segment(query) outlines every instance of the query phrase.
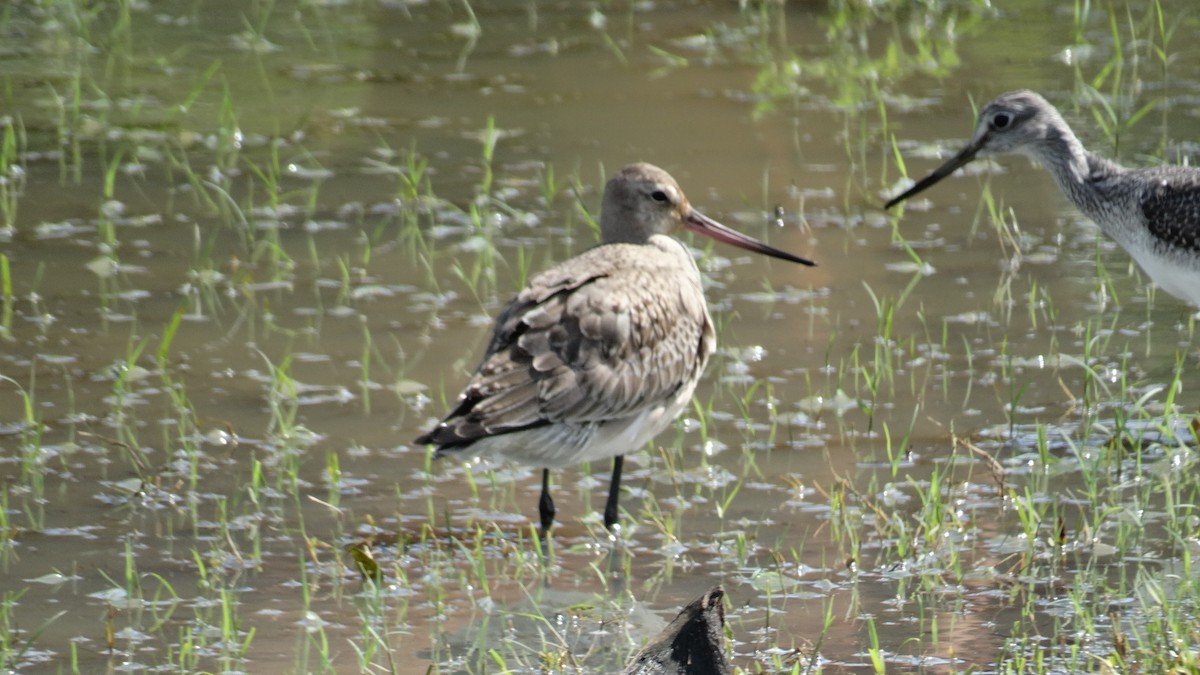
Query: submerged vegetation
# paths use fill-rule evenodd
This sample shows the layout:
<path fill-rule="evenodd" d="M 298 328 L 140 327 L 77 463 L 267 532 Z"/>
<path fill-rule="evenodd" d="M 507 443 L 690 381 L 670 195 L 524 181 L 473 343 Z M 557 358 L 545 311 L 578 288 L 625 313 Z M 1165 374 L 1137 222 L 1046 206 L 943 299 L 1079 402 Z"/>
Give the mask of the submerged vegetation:
<path fill-rule="evenodd" d="M 1039 2 L 609 3 L 580 7 L 468 2 L 64 2 L 13 3 L 0 10 L 6 57 L 0 137 L 0 667 L 17 672 L 615 672 L 689 600 L 718 583 L 724 585 L 731 663 L 738 672 L 1200 672 L 1200 485 L 1196 316 L 1146 283 L 1125 255 L 1059 202 L 1045 176 L 1019 162 L 987 165 L 896 219 L 879 200 L 970 131 L 975 103 L 1017 86 L 1039 89 L 1061 106 L 1090 145 L 1135 165 L 1189 157 L 1200 19 L 1188 2 L 1066 2 L 1049 14 Z M 817 275 L 700 250 L 721 348 L 684 419 L 626 465 L 625 540 L 610 542 L 597 514 L 607 465 L 564 473 L 561 514 L 574 514 L 543 547 L 530 520 L 538 475 L 533 467 L 437 464 L 411 440 L 458 390 L 487 336 L 490 317 L 531 274 L 596 241 L 597 188 L 610 170 L 632 160 L 650 160 L 683 177 L 703 210 L 818 260 Z"/>

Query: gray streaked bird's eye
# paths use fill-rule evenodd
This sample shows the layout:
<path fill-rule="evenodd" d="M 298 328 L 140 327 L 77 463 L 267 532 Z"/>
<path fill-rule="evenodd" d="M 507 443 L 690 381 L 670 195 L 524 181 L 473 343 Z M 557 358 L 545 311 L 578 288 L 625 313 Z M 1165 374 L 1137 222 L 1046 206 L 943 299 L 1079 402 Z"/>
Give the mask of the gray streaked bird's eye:
<path fill-rule="evenodd" d="M 668 195 L 662 190 L 656 190 L 649 195 L 655 201 L 661 203 L 669 203 L 670 200 Z"/>
<path fill-rule="evenodd" d="M 1012 117 L 1007 113 L 997 113 L 992 119 L 992 127 L 998 130 L 1002 130 L 1008 127 L 1012 121 Z"/>

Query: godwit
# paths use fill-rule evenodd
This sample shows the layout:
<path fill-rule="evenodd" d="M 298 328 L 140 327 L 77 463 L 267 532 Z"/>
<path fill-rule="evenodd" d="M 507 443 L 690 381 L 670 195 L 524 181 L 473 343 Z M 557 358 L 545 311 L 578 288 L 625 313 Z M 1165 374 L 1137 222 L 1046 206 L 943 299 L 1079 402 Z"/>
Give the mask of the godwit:
<path fill-rule="evenodd" d="M 539 513 L 543 535 L 549 531 L 555 514 L 549 479 L 550 469 L 613 456 L 613 470 L 603 521 L 611 533 L 617 527 L 619 488 L 624 454 L 638 449 L 664 429 L 684 410 L 715 346 L 714 331 L 703 294 L 700 274 L 686 246 L 666 234 L 682 227 L 742 248 L 806 265 L 813 262 L 779 250 L 727 228 L 693 209 L 674 179 L 659 167 L 641 163 L 624 167 L 606 184 L 600 216 L 601 244 L 536 275 L 499 316 L 484 357 L 449 415 L 416 443 L 437 445 L 436 457 L 490 455 L 543 468 Z"/>
<path fill-rule="evenodd" d="M 1047 168 L 1066 197 L 1132 256 L 1159 287 L 1200 308 L 1200 169 L 1181 166 L 1126 168 L 1086 150 L 1057 110 L 1037 93 L 1022 90 L 1005 93 L 982 108 L 973 137 L 962 150 L 915 185 L 886 204 L 886 209 L 928 188 L 977 157 L 1018 151 L 1031 156 Z"/>
<path fill-rule="evenodd" d="M 724 652 L 724 628 L 723 589 L 718 585 L 685 607 L 673 621 L 639 652 L 630 665 L 623 671 L 621 675 L 728 675 L 732 672 Z"/>

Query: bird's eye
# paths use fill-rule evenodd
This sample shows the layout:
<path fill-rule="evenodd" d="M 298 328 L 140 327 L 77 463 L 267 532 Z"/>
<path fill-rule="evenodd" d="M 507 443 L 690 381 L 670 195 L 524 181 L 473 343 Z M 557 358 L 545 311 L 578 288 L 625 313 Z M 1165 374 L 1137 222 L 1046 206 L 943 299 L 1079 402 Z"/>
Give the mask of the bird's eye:
<path fill-rule="evenodd" d="M 649 195 L 653 200 L 660 203 L 669 203 L 670 201 L 669 196 L 662 190 L 655 190 Z"/>
<path fill-rule="evenodd" d="M 997 113 L 992 119 L 992 127 L 997 130 L 1002 130 L 1008 127 L 1012 121 L 1012 117 L 1007 113 Z"/>

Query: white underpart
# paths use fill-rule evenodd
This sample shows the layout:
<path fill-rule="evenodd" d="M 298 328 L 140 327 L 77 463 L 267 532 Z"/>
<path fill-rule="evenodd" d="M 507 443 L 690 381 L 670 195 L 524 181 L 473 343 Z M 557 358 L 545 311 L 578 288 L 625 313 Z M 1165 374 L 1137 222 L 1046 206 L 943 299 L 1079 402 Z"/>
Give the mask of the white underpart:
<path fill-rule="evenodd" d="M 1128 247 L 1130 254 L 1158 287 L 1200 309 L 1200 270 L 1194 265 L 1183 264 L 1169 256 L 1157 255 L 1144 248 Z"/>

